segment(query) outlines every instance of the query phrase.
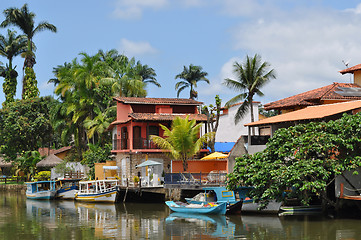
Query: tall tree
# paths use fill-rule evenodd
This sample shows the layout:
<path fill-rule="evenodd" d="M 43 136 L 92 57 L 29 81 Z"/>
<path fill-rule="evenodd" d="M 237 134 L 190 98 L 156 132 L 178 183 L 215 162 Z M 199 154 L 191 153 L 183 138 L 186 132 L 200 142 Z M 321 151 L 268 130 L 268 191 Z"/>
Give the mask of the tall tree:
<path fill-rule="evenodd" d="M 0 25 L 2 27 L 7 27 L 13 25 L 19 27 L 27 37 L 27 50 L 24 55 L 25 59 L 23 68 L 25 69 L 25 75 L 23 81 L 22 99 L 30 98 L 38 96 L 39 92 L 35 75 L 33 68 L 34 64 L 36 63 L 35 58 L 33 40 L 34 35 L 40 32 L 45 30 L 49 30 L 53 32 L 57 32 L 57 28 L 53 25 L 45 21 L 40 22 L 35 28 L 35 24 L 34 20 L 36 15 L 32 12 L 29 11 L 27 4 L 25 4 L 20 8 L 9 8 L 4 10 L 5 19 Z"/>
<path fill-rule="evenodd" d="M 153 84 L 158 87 L 162 87 L 161 86 L 157 81 L 155 77 L 157 76 L 154 69 L 150 67 L 147 65 L 142 65 L 138 60 L 137 63 L 135 67 L 135 70 L 136 74 L 140 76 L 142 81 L 147 84 L 149 83 Z"/>
<path fill-rule="evenodd" d="M 188 164 L 187 160 L 192 157 L 199 152 L 204 143 L 206 143 L 210 137 L 214 136 L 214 132 L 211 132 L 199 137 L 200 129 L 202 127 L 202 123 L 196 124 L 196 121 L 194 120 L 189 121 L 189 115 L 185 118 L 178 117 L 173 120 L 170 130 L 166 126 L 159 124 L 164 131 L 164 138 L 159 136 L 151 135 L 151 140 L 158 146 L 163 149 L 170 151 L 170 157 L 177 160 L 182 160 L 184 172 L 188 169 Z"/>
<path fill-rule="evenodd" d="M 16 31 L 11 31 L 13 30 L 8 29 L 7 36 L 0 35 L 0 55 L 5 57 L 8 59 L 8 63 L 4 69 L 3 76 L 5 80 L 3 84 L 3 89 L 5 96 L 5 100 L 3 105 L 10 102 L 13 102 L 16 94 L 17 78 L 18 74 L 12 64 L 14 56 L 15 57 L 26 51 L 27 45 L 26 36 L 22 35 L 16 35 Z"/>
<path fill-rule="evenodd" d="M 271 65 L 267 62 L 263 62 L 259 55 L 255 54 L 254 57 L 249 57 L 247 54 L 246 60 L 242 63 L 235 62 L 233 66 L 233 71 L 236 75 L 237 79 L 235 80 L 229 78 L 225 79 L 223 84 L 229 88 L 237 91 L 242 92 L 229 100 L 226 104 L 227 107 L 238 102 L 243 100 L 243 102 L 238 109 L 235 116 L 235 123 L 237 123 L 242 119 L 249 109 L 251 113 L 251 122 L 254 122 L 253 104 L 253 99 L 254 95 L 263 96 L 263 94 L 260 89 L 267 83 L 272 79 L 276 78 L 276 75 L 274 69 L 268 70 Z"/>
<path fill-rule="evenodd" d="M 208 146 L 211 150 L 211 152 L 215 152 L 215 135 L 217 131 L 219 125 L 219 121 L 221 109 L 221 100 L 219 97 L 219 95 L 216 95 L 215 98 L 215 105 L 214 107 L 211 103 L 209 106 L 204 106 L 202 110 L 202 111 L 207 117 L 207 127 L 208 131 L 213 132 L 215 133 L 213 137 L 210 138 L 207 144 L 208 144 Z"/>
<path fill-rule="evenodd" d="M 198 97 L 198 93 L 195 90 L 196 87 L 198 82 L 203 81 L 207 82 L 209 85 L 209 80 L 205 77 L 209 74 L 206 72 L 202 71 L 202 67 L 200 66 L 195 66 L 191 64 L 190 64 L 188 68 L 185 65 L 183 70 L 180 74 L 176 75 L 175 79 L 179 79 L 177 78 L 184 79 L 178 82 L 177 82 L 175 86 L 175 90 L 177 90 L 177 97 L 179 97 L 180 92 L 187 88 L 190 88 L 190 99 L 194 99 Z"/>

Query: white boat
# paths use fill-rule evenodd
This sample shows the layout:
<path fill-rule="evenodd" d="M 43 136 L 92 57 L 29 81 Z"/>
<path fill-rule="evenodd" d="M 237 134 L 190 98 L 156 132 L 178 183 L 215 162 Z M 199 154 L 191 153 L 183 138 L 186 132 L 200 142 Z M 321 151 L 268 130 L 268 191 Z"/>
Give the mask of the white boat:
<path fill-rule="evenodd" d="M 26 193 L 26 197 L 30 199 L 36 199 L 47 200 L 52 199 L 55 197 L 56 193 L 55 181 L 39 181 L 37 182 L 28 182 L 26 183 L 27 187 Z"/>
<path fill-rule="evenodd" d="M 56 198 L 63 199 L 69 199 L 73 200 L 75 199 L 75 195 L 79 188 L 79 181 L 82 179 L 61 179 L 56 181 L 56 187 L 57 191 Z"/>
<path fill-rule="evenodd" d="M 79 184 L 79 189 L 75 195 L 75 200 L 79 201 L 96 202 L 113 202 L 113 204 L 116 200 L 118 184 L 118 180 L 94 180 L 92 181 L 80 181 Z"/>

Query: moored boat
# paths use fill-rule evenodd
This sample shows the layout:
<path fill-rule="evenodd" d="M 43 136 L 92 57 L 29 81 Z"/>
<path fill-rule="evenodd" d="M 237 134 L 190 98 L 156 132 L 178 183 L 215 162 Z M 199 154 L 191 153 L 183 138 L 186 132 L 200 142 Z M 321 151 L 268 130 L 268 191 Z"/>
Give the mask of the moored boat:
<path fill-rule="evenodd" d="M 226 212 L 226 203 L 217 204 L 217 203 L 197 204 L 185 204 L 177 203 L 173 201 L 165 201 L 166 205 L 173 211 L 176 212 L 192 214 L 225 214 Z"/>
<path fill-rule="evenodd" d="M 36 182 L 27 182 L 26 185 L 27 185 L 26 196 L 27 198 L 32 199 L 47 200 L 52 199 L 55 197 L 56 193 L 55 181 L 40 181 Z"/>
<path fill-rule="evenodd" d="M 241 211 L 242 205 L 243 204 L 242 199 L 237 199 L 234 191 L 228 190 L 224 187 L 204 187 L 203 189 L 205 192 L 200 193 L 194 197 L 192 198 L 185 198 L 185 199 L 188 203 L 199 204 L 206 204 L 210 202 L 216 202 L 217 204 L 226 203 L 227 210 L 226 213 L 229 214 L 234 213 L 238 213 Z"/>
<path fill-rule="evenodd" d="M 79 184 L 79 189 L 76 193 L 75 196 L 75 200 L 79 201 L 96 202 L 113 202 L 113 204 L 116 200 L 118 184 L 118 180 L 95 180 L 91 181 L 80 181 Z"/>
<path fill-rule="evenodd" d="M 56 181 L 56 190 L 57 188 L 56 198 L 63 199 L 75 199 L 75 195 L 77 191 L 79 188 L 79 181 L 82 179 L 60 179 Z"/>

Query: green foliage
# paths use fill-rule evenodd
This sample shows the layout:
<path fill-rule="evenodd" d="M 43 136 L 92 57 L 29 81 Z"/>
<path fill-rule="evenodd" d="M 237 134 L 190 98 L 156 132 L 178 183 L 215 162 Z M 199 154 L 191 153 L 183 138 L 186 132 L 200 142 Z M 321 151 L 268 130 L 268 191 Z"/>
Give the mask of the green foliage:
<path fill-rule="evenodd" d="M 207 130 L 208 128 L 210 132 L 212 132 L 216 133 L 218 128 L 219 122 L 220 113 L 221 109 L 221 100 L 219 97 L 219 95 L 216 95 L 215 98 L 215 105 L 214 107 L 211 103 L 209 106 L 204 106 L 201 112 L 207 116 Z M 215 133 L 214 136 L 209 138 L 209 139 L 207 143 L 211 150 L 211 152 L 215 152 Z"/>
<path fill-rule="evenodd" d="M 51 176 L 51 171 L 42 171 L 38 172 L 34 177 L 34 180 L 37 181 L 45 181 L 50 180 Z"/>
<path fill-rule="evenodd" d="M 27 179 L 31 179 L 31 175 L 32 176 L 35 174 L 36 170 L 36 164 L 43 159 L 41 157 L 39 152 L 37 151 L 24 151 L 16 158 L 15 163 L 17 170 L 17 172 L 22 171 L 27 177 Z"/>
<path fill-rule="evenodd" d="M 48 97 L 43 97 L 41 98 L 37 98 L 25 100 L 21 100 L 7 104 L 4 108 L 0 109 L 0 141 L 1 147 L 0 151 L 9 159 L 16 159 L 17 154 L 23 151 L 36 150 L 40 147 L 44 146 L 48 146 L 52 138 L 52 127 L 49 120 L 49 108 L 51 107 L 54 100 Z"/>
<path fill-rule="evenodd" d="M 87 165 L 90 169 L 90 176 L 94 179 L 95 174 L 94 169 L 94 163 L 99 163 L 109 161 L 113 159 L 110 157 L 111 153 L 112 146 L 110 144 L 106 144 L 104 147 L 97 145 L 92 144 L 88 144 L 89 149 L 85 152 L 83 154 L 83 158 L 81 162 L 82 164 Z"/>
<path fill-rule="evenodd" d="M 306 204 L 310 202 L 311 195 L 321 197 L 325 200 L 330 202 L 326 195 L 326 187 L 334 180 L 335 176 L 340 175 L 346 170 L 353 170 L 361 165 L 361 114 L 351 115 L 345 115 L 341 119 L 333 121 L 316 123 L 301 124 L 285 129 L 285 128 L 277 130 L 274 135 L 267 144 L 267 148 L 262 152 L 237 158 L 233 173 L 229 174 L 228 187 L 235 188 L 240 185 L 254 186 L 255 190 L 250 193 L 257 200 L 277 199 L 281 200 L 287 197 L 296 197 Z M 289 189 L 293 190 L 284 196 L 284 192 Z"/>
<path fill-rule="evenodd" d="M 200 66 L 195 66 L 191 63 L 188 68 L 185 65 L 183 70 L 180 74 L 176 75 L 175 79 L 179 79 L 177 78 L 184 79 L 178 82 L 177 82 L 175 86 L 175 90 L 177 90 L 177 97 L 179 97 L 180 92 L 181 92 L 186 88 L 190 88 L 190 99 L 194 99 L 198 97 L 198 93 L 193 89 L 197 87 L 197 83 L 201 81 L 204 81 L 209 84 L 209 80 L 205 77 L 209 74 L 206 72 L 202 71 L 202 67 Z"/>
<path fill-rule="evenodd" d="M 224 80 L 224 85 L 231 89 L 242 92 L 228 101 L 225 105 L 228 107 L 233 104 L 243 101 L 239 107 L 236 113 L 235 118 L 235 123 L 238 123 L 245 115 L 250 108 L 251 118 L 251 122 L 254 122 L 253 105 L 253 99 L 254 95 L 263 96 L 263 93 L 259 90 L 272 79 L 276 78 L 275 72 L 272 68 L 269 72 L 268 69 L 271 65 L 267 62 L 263 62 L 259 55 L 255 54 L 254 57 L 249 57 L 247 54 L 246 60 L 242 63 L 235 62 L 233 66 L 234 70 L 232 71 L 236 74 L 237 78 L 236 80 L 230 79 L 228 78 Z"/>
<path fill-rule="evenodd" d="M 71 167 L 69 167 L 66 165 L 70 162 L 68 161 L 62 161 L 62 162 L 54 167 L 54 169 L 55 173 L 60 174 L 65 174 L 67 172 L 73 171 L 75 170 Z"/>
<path fill-rule="evenodd" d="M 200 128 L 202 127 L 202 123 L 196 124 L 196 121 L 194 120 L 189 121 L 189 115 L 185 118 L 178 117 L 173 120 L 170 130 L 166 126 L 159 124 L 164 131 L 164 138 L 159 136 L 151 135 L 151 140 L 159 147 L 163 149 L 169 150 L 169 156 L 174 159 L 182 160 L 183 164 L 184 171 L 186 171 L 188 167 L 187 160 L 192 157 L 199 152 L 203 145 L 205 143 L 212 137 L 216 134 L 211 132 L 199 137 Z"/>
<path fill-rule="evenodd" d="M 30 99 L 35 98 L 39 96 L 39 90 L 37 86 L 37 82 L 33 68 L 27 67 L 25 69 L 24 85 L 25 84 L 23 87 L 24 88 L 23 99 Z"/>

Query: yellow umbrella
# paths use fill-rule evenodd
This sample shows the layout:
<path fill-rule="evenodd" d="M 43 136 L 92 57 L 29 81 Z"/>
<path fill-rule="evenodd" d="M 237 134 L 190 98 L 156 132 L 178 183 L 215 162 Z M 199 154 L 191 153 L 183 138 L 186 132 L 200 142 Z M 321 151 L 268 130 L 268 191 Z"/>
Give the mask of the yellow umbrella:
<path fill-rule="evenodd" d="M 200 159 L 203 160 L 210 160 L 219 159 L 223 159 L 228 157 L 228 154 L 224 154 L 219 152 L 216 152 L 212 153 Z"/>

